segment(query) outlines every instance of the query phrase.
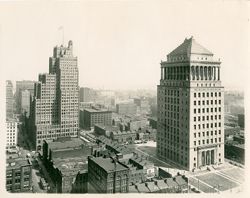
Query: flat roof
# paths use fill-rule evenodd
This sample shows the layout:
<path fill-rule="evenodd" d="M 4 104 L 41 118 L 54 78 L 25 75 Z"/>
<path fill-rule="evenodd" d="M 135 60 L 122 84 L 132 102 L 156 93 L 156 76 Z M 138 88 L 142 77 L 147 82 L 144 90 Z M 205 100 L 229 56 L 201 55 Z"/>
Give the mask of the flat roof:
<path fill-rule="evenodd" d="M 85 158 L 77 157 L 79 158 L 75 158 L 61 159 L 56 159 L 54 162 L 54 167 L 61 171 L 61 173 L 65 176 L 75 175 L 79 173 L 79 172 L 82 173 L 89 171 L 88 170 L 87 158 L 83 157 Z"/>
<path fill-rule="evenodd" d="M 11 158 L 6 160 L 7 169 L 14 169 L 19 168 L 23 166 L 26 166 L 31 165 L 28 160 L 29 159 L 19 157 L 17 158 Z"/>
<path fill-rule="evenodd" d="M 67 159 L 80 157 L 83 158 L 87 158 L 90 154 L 91 156 L 91 148 L 87 146 L 82 147 L 84 148 L 78 149 L 62 150 L 56 151 L 58 150 L 52 151 L 52 160 L 54 161 L 56 159 Z"/>
<path fill-rule="evenodd" d="M 83 110 L 91 113 L 110 113 L 112 112 L 106 109 L 100 108 L 100 109 L 86 108 Z"/>
<path fill-rule="evenodd" d="M 99 157 L 97 158 L 90 158 L 90 159 L 101 167 L 106 171 L 109 172 L 113 172 L 115 170 L 120 171 L 124 170 L 128 170 L 128 167 L 127 167 L 121 163 L 117 161 L 116 163 L 116 167 L 115 168 L 115 164 L 111 158 L 107 158 Z"/>
<path fill-rule="evenodd" d="M 83 145 L 83 141 L 79 138 L 70 138 L 72 139 L 64 138 L 60 138 L 53 142 L 48 142 L 48 148 L 52 150 L 57 150 L 69 148 L 73 148 L 78 147 L 82 145 Z"/>

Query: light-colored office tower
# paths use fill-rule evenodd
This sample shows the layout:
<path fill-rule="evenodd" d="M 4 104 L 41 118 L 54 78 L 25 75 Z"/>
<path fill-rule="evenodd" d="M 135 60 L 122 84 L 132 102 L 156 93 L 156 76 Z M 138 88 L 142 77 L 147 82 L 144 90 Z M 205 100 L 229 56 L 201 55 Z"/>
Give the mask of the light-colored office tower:
<path fill-rule="evenodd" d="M 14 116 L 14 102 L 13 89 L 13 85 L 11 81 L 9 80 L 7 80 L 6 83 L 6 120 L 8 119 L 12 119 Z"/>
<path fill-rule="evenodd" d="M 30 130 L 34 145 L 38 151 L 40 149 L 44 140 L 51 141 L 60 137 L 75 137 L 78 135 L 79 123 L 79 97 L 78 76 L 77 57 L 73 57 L 73 44 L 70 40 L 67 47 L 63 46 L 57 46 L 54 48 L 53 55 L 49 60 L 49 74 L 39 74 L 39 81 L 35 83 L 34 98 L 32 105 L 31 120 L 32 126 Z"/>
<path fill-rule="evenodd" d="M 20 96 L 21 96 L 20 99 L 21 105 L 20 103 L 21 107 L 21 113 L 24 115 L 26 115 L 26 117 L 29 117 L 30 109 L 30 103 L 31 95 L 30 91 L 26 90 L 22 90 Z"/>
<path fill-rule="evenodd" d="M 158 85 L 158 110 L 157 143 L 157 154 L 163 161 L 176 163 L 176 167 L 183 168 L 187 170 L 192 170 L 212 165 L 217 165 L 224 162 L 224 89 L 221 84 L 220 75 L 220 60 L 215 60 L 212 53 L 198 43 L 192 37 L 189 39 L 185 39 L 184 42 L 169 54 L 167 56 L 167 60 L 161 62 L 161 74 L 160 85 Z"/>

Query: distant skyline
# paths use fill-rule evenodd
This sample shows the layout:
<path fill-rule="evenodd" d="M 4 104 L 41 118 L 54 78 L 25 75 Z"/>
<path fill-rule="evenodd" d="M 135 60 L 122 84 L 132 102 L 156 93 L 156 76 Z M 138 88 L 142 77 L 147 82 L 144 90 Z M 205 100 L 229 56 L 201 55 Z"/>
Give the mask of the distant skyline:
<path fill-rule="evenodd" d="M 128 1 L 105 1 L 61 2 L 57 1 L 35 2 L 0 2 L 0 39 L 1 79 L 20 80 L 38 80 L 38 73 L 47 73 L 49 69 L 49 58 L 53 52 L 53 47 L 62 43 L 62 31 L 57 28 L 64 26 L 64 45 L 71 39 L 74 45 L 74 55 L 78 56 L 79 78 L 79 85 L 88 87 L 110 89 L 156 89 L 160 76 L 160 61 L 166 59 L 166 55 L 182 43 L 184 39 L 193 36 L 202 45 L 212 52 L 222 61 L 221 70 L 222 84 L 226 87 L 243 88 L 246 83 L 247 64 L 248 16 L 246 1 L 209 1 L 205 2 L 193 1 Z"/>

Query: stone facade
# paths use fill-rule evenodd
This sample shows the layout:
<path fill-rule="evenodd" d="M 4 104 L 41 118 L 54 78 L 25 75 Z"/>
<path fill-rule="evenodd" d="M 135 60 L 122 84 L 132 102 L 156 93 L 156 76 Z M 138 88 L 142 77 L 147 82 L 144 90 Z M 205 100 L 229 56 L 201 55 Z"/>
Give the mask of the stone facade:
<path fill-rule="evenodd" d="M 167 161 L 172 161 L 177 165 L 187 170 L 191 170 L 214 164 L 224 163 L 224 89 L 221 84 L 220 75 L 220 67 L 221 61 L 213 59 L 213 54 L 199 44 L 192 38 L 186 39 L 182 44 L 169 54 L 167 56 L 167 61 L 161 61 L 161 76 L 160 85 L 158 85 L 158 107 L 157 140 L 157 153 L 160 158 Z"/>

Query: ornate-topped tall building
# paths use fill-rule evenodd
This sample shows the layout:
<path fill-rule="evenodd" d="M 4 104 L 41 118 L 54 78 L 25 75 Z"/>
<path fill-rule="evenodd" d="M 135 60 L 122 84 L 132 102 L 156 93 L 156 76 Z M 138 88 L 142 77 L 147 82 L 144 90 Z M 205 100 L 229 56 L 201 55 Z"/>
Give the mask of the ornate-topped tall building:
<path fill-rule="evenodd" d="M 78 76 L 77 57 L 73 57 L 73 44 L 70 40 L 67 47 L 62 46 L 54 48 L 53 55 L 49 60 L 49 73 L 45 74 L 39 74 L 39 81 L 35 83 L 34 98 L 32 103 L 31 120 L 31 127 L 32 125 L 31 134 L 35 148 L 39 150 L 44 140 L 53 140 L 59 137 L 75 137 L 78 135 L 79 121 L 79 97 Z"/>
<path fill-rule="evenodd" d="M 157 143 L 157 154 L 162 160 L 176 164 L 176 166 L 187 170 L 191 170 L 211 165 L 219 164 L 224 162 L 224 89 L 221 84 L 220 75 L 220 61 L 213 58 L 213 54 L 195 41 L 193 37 L 189 39 L 185 39 L 183 43 L 169 54 L 167 56 L 167 61 L 161 61 L 161 76 L 160 85 L 158 85 L 158 110 Z"/>

